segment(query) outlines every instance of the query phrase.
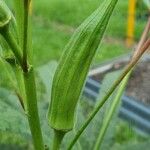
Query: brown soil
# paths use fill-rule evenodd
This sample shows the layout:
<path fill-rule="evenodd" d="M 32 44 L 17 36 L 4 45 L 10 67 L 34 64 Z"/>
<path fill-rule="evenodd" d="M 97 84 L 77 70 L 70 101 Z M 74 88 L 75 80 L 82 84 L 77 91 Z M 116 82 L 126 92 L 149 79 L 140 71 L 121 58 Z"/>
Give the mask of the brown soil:
<path fill-rule="evenodd" d="M 136 68 L 132 74 L 127 87 L 126 94 L 126 95 L 131 96 L 145 103 L 150 104 L 150 61 L 146 62 L 143 62 L 138 64 Z"/>
<path fill-rule="evenodd" d="M 132 97 L 137 100 L 141 101 L 146 104 L 149 104 L 150 106 L 150 61 L 145 61 L 147 62 L 140 62 L 135 69 L 132 74 L 128 83 L 125 94 L 128 96 Z M 93 76 L 96 80 L 101 81 L 102 81 L 106 73 L 123 68 L 126 64 L 127 63 L 121 62 L 123 63 L 118 63 L 114 64 L 114 65 L 109 71 L 99 74 L 95 76 Z"/>

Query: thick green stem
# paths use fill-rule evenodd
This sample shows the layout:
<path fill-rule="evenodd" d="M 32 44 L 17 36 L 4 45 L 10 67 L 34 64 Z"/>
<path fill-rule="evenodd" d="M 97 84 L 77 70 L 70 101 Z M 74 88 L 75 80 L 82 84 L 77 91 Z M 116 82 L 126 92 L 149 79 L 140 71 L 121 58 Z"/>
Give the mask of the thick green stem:
<path fill-rule="evenodd" d="M 104 118 L 104 120 L 102 124 L 102 129 L 101 127 L 100 132 L 95 145 L 94 150 L 99 150 L 105 134 L 110 122 L 115 111 L 119 103 L 124 90 L 126 86 L 128 80 L 132 71 L 130 71 L 126 76 L 123 81 L 122 81 L 120 86 L 118 90 L 117 91 L 117 96 L 116 94 L 115 98 L 112 103 L 110 108 L 106 114 Z"/>
<path fill-rule="evenodd" d="M 52 149 L 55 150 L 59 150 L 60 148 L 61 143 L 65 134 L 65 132 L 54 130 L 54 134 L 53 147 Z"/>
<path fill-rule="evenodd" d="M 32 67 L 29 72 L 25 73 L 24 74 L 24 79 L 26 95 L 27 105 L 27 111 L 28 119 L 30 127 L 31 133 L 32 133 L 33 141 L 35 149 L 36 150 L 44 150 L 44 145 L 42 135 L 40 124 L 38 111 L 37 104 L 36 88 L 35 84 L 34 71 Z"/>
<path fill-rule="evenodd" d="M 98 112 L 100 109 L 111 95 L 121 82 L 131 69 L 136 65 L 138 61 L 141 57 L 143 54 L 147 49 L 150 45 L 150 39 L 148 40 L 147 41 L 141 49 L 141 51 L 136 55 L 134 55 L 133 59 L 131 61 L 127 66 L 123 72 L 115 82 L 110 88 L 106 94 L 100 101 L 96 108 L 93 111 L 90 116 L 79 130 L 71 142 L 68 148 L 68 150 L 71 150 L 74 145 L 80 136 L 92 120 Z"/>
<path fill-rule="evenodd" d="M 32 41 L 30 37 L 30 36 L 32 37 L 30 29 L 29 14 L 29 9 L 31 1 L 32 0 L 24 0 L 24 23 L 23 28 L 24 26 L 23 43 L 23 66 L 24 78 L 26 95 L 27 107 L 28 119 L 33 139 L 33 143 L 35 148 L 35 150 L 44 150 L 44 144 L 42 134 L 39 117 L 37 104 L 37 100 L 36 89 L 34 72 L 33 68 L 30 69 L 28 65 L 28 59 L 29 51 L 33 50 L 32 49 Z"/>

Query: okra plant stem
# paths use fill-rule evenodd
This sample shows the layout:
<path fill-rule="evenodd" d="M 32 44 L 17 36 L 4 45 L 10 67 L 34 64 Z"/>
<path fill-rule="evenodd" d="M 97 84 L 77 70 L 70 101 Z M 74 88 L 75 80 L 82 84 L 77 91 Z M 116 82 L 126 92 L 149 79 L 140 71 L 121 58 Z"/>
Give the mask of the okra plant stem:
<path fill-rule="evenodd" d="M 29 20 L 29 2 L 30 4 L 31 0 L 24 0 L 24 3 L 17 1 L 15 1 L 16 7 L 21 8 L 22 8 L 22 4 L 24 4 L 24 11 L 20 9 L 17 9 L 16 12 L 21 18 L 18 17 L 17 23 L 19 30 L 19 44 L 15 41 L 9 32 L 5 32 L 4 35 L 5 39 L 6 39 L 15 55 L 21 66 L 23 74 L 24 80 L 25 91 L 27 110 L 27 116 L 31 132 L 33 140 L 33 145 L 34 143 L 35 150 L 44 150 L 44 144 L 41 129 L 38 111 L 37 102 L 37 98 L 35 80 L 34 71 L 33 67 L 29 68 L 27 55 L 30 49 L 30 52 L 32 48 L 31 39 L 28 37 L 30 36 L 29 23 L 28 18 Z M 5 30 L 8 31 L 10 30 Z"/>
<path fill-rule="evenodd" d="M 28 37 L 29 31 L 28 33 L 29 27 L 29 10 L 30 2 L 32 1 L 28 0 L 24 0 L 24 31 L 23 46 L 23 61 L 24 71 L 27 72 L 28 70 L 27 58 L 28 48 L 29 48 L 28 45 L 30 42 L 28 39 Z"/>
<path fill-rule="evenodd" d="M 93 111 L 90 116 L 79 130 L 76 134 L 72 141 L 71 142 L 67 150 L 71 150 L 74 145 L 80 136 L 92 120 L 98 112 L 100 109 L 111 95 L 121 82 L 131 69 L 136 65 L 138 61 L 150 45 L 150 39 L 148 39 L 145 43 L 143 47 L 141 48 L 139 53 L 134 56 L 130 62 L 126 67 L 123 72 L 110 88 L 105 96 L 102 98 L 97 106 Z"/>
<path fill-rule="evenodd" d="M 23 44 L 23 71 L 25 87 L 26 96 L 27 106 L 27 115 L 29 123 L 34 145 L 35 150 L 44 150 L 44 145 L 41 128 L 40 124 L 39 113 L 38 115 L 37 97 L 36 88 L 34 71 L 33 67 L 29 68 L 28 61 L 29 50 L 30 52 L 32 49 L 32 44 L 31 40 L 29 36 L 31 36 L 30 30 L 29 28 L 30 24 L 29 19 L 29 9 L 31 1 L 32 0 L 24 0 L 24 25 Z"/>
<path fill-rule="evenodd" d="M 24 79 L 26 95 L 27 105 L 27 115 L 29 123 L 32 136 L 33 140 L 33 145 L 34 143 L 35 150 L 44 150 L 44 147 L 42 135 L 40 124 L 38 112 L 37 103 L 36 89 L 35 82 L 34 72 L 33 68 L 31 68 L 28 73 L 24 72 Z"/>
<path fill-rule="evenodd" d="M 54 130 L 54 135 L 53 144 L 53 148 L 51 149 L 55 150 L 59 150 L 60 148 L 61 143 L 65 134 L 65 132 Z"/>

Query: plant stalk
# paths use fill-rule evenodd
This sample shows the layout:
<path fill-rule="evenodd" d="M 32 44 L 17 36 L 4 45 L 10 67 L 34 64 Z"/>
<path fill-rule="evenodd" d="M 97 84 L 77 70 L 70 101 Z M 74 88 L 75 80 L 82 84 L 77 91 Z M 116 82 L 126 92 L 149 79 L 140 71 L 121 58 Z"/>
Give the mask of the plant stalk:
<path fill-rule="evenodd" d="M 146 25 L 143 32 L 139 42 L 137 46 L 136 51 L 138 51 L 142 46 L 145 42 L 148 36 L 148 34 L 150 30 L 150 17 L 149 17 Z"/>
<path fill-rule="evenodd" d="M 53 147 L 52 149 L 55 150 L 59 150 L 61 145 L 61 143 L 65 134 L 65 132 L 59 131 L 58 131 L 54 129 L 54 134 Z"/>
<path fill-rule="evenodd" d="M 24 72 L 24 79 L 26 95 L 27 105 L 27 115 L 30 127 L 31 133 L 32 133 L 34 148 L 35 146 L 35 150 L 44 150 L 44 145 L 42 135 L 40 124 L 40 122 L 38 112 L 37 103 L 36 88 L 35 81 L 34 72 L 33 68 L 31 68 L 28 73 Z"/>
<path fill-rule="evenodd" d="M 141 51 L 139 52 L 135 55 L 134 56 L 127 66 L 126 67 L 123 72 L 115 82 L 110 88 L 105 96 L 102 98 L 97 106 L 93 111 L 90 116 L 85 122 L 81 128 L 80 128 L 71 142 L 67 150 L 71 150 L 74 145 L 80 136 L 92 120 L 98 112 L 100 109 L 111 95 L 121 82 L 128 73 L 137 63 L 138 61 L 144 53 L 148 48 L 150 45 L 150 39 L 148 39 L 145 43 L 143 47 L 139 50 Z"/>
<path fill-rule="evenodd" d="M 115 111 L 120 101 L 122 95 L 127 83 L 129 78 L 132 71 L 132 69 L 125 77 L 121 83 L 121 84 L 118 90 L 117 91 L 117 96 L 116 94 L 115 98 L 112 103 L 110 108 L 106 114 L 103 121 L 102 125 L 102 129 L 101 127 L 100 132 L 94 148 L 94 150 L 99 150 L 105 134 L 110 122 Z"/>
<path fill-rule="evenodd" d="M 26 95 L 28 119 L 32 136 L 33 138 L 33 142 L 35 149 L 36 150 L 44 150 L 44 145 L 41 128 L 40 124 L 39 113 L 38 115 L 37 97 L 36 90 L 35 79 L 34 70 L 32 66 L 31 70 L 28 65 L 28 57 L 29 49 L 31 52 L 32 47 L 31 40 L 29 36 L 31 36 L 29 26 L 30 26 L 29 17 L 29 9 L 31 1 L 32 0 L 24 0 L 24 24 L 23 44 L 23 64 L 24 78 Z"/>
<path fill-rule="evenodd" d="M 30 40 L 28 36 L 30 35 L 29 26 L 29 9 L 31 0 L 24 0 L 24 31 L 23 46 L 23 60 L 24 72 L 27 72 L 28 70 L 27 55 L 27 53 L 29 52 L 28 48 L 29 49 Z"/>

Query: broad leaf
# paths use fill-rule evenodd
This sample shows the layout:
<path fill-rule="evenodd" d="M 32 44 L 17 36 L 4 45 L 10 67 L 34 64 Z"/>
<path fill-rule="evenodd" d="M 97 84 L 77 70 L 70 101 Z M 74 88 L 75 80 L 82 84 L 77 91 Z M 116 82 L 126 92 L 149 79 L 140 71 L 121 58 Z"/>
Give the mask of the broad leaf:
<path fill-rule="evenodd" d="M 21 107 L 17 97 L 16 98 L 15 94 L 14 94 L 7 90 L 3 88 L 0 88 L 0 114 L 1 112 L 0 119 L 0 131 L 7 131 L 21 134 L 27 136 L 31 135 L 30 134 L 28 125 L 25 114 L 24 113 Z"/>

